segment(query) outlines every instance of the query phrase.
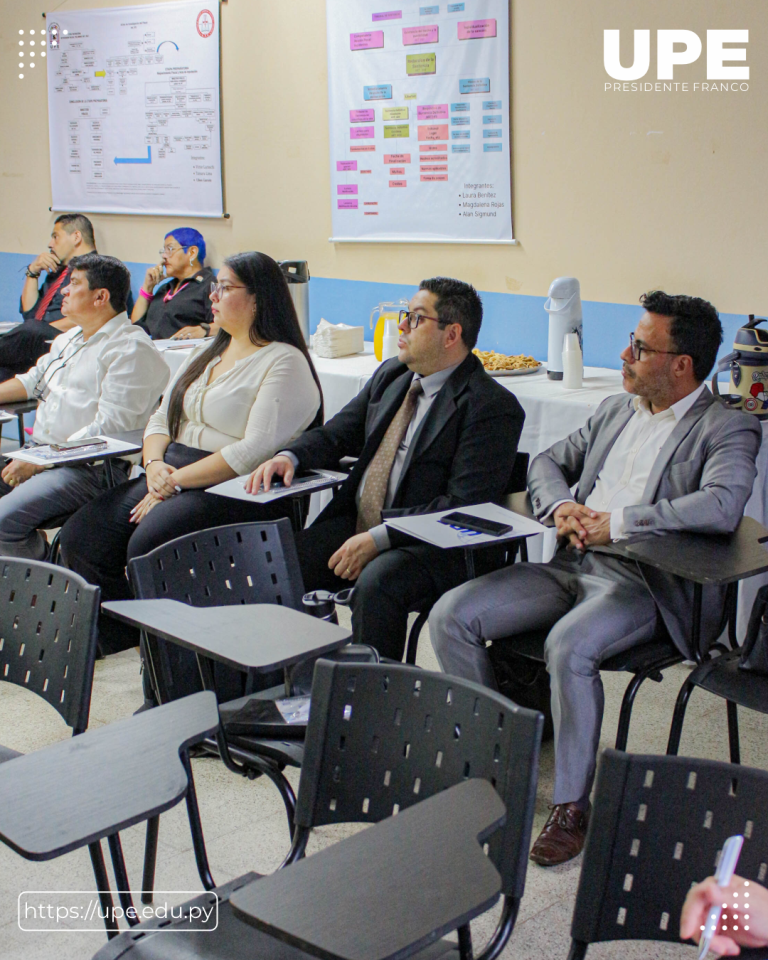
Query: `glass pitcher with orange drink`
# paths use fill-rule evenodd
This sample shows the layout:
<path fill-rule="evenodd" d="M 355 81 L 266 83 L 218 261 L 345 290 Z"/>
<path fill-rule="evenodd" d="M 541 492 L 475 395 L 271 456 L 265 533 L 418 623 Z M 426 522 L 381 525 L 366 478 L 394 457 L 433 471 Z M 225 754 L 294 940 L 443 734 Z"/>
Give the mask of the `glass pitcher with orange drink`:
<path fill-rule="evenodd" d="M 376 358 L 380 361 L 397 355 L 398 322 L 400 309 L 408 309 L 408 301 L 402 300 L 395 302 L 383 302 L 379 304 L 372 310 L 370 318 L 370 326 L 374 331 L 374 351 Z M 374 326 L 374 318 L 378 313 L 378 317 Z M 385 351 L 385 336 L 387 341 L 387 348 Z"/>

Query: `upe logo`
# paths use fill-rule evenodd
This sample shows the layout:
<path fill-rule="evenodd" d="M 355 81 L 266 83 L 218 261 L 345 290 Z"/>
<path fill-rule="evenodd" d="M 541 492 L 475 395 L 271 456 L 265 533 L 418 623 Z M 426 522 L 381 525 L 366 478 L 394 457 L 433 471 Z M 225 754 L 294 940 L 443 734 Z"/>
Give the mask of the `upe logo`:
<path fill-rule="evenodd" d="M 208 38 L 213 34 L 214 28 L 214 21 L 213 14 L 208 9 L 202 9 L 198 15 L 196 23 L 198 33 L 203 38 Z"/>
<path fill-rule="evenodd" d="M 725 44 L 746 44 L 749 39 L 749 30 L 707 30 L 706 47 L 707 80 L 742 81 L 749 80 L 749 66 L 726 66 L 726 62 L 746 61 L 746 47 L 725 46 Z M 701 57 L 703 46 L 702 41 L 696 32 L 680 29 L 656 30 L 657 81 L 674 81 L 674 67 L 693 63 Z M 623 66 L 620 57 L 620 30 L 604 30 L 604 64 L 606 72 L 616 81 L 634 81 L 645 77 L 650 68 L 651 46 L 651 30 L 634 30 L 633 61 L 631 66 Z M 748 88 L 746 84 L 738 84 L 741 89 Z M 606 89 L 617 85 L 606 84 Z"/>

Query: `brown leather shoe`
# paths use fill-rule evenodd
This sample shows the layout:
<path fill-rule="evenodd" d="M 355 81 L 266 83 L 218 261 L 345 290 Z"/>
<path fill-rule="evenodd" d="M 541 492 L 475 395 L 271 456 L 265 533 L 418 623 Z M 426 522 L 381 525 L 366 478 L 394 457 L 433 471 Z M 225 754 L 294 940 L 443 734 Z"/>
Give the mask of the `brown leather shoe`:
<path fill-rule="evenodd" d="M 584 812 L 574 803 L 552 805 L 550 816 L 531 850 L 529 859 L 542 866 L 551 866 L 567 862 L 577 856 L 583 850 L 591 808 Z"/>

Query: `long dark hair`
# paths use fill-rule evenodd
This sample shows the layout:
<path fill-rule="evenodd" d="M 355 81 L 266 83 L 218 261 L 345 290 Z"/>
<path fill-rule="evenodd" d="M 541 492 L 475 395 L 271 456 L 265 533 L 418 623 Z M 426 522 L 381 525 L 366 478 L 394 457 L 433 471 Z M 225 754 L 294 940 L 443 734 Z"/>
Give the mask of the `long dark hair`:
<path fill-rule="evenodd" d="M 254 345 L 263 346 L 275 341 L 289 344 L 299 350 L 305 357 L 320 394 L 320 404 L 310 427 L 322 425 L 324 417 L 322 388 L 300 328 L 294 304 L 285 278 L 278 264 L 268 255 L 258 252 L 244 252 L 226 258 L 223 263 L 235 273 L 236 277 L 255 298 L 255 315 L 249 331 L 249 338 Z M 168 426 L 171 439 L 176 440 L 182 420 L 184 395 L 191 384 L 201 376 L 210 362 L 222 354 L 230 342 L 231 336 L 220 328 L 213 343 L 194 360 L 173 387 L 168 406 Z"/>

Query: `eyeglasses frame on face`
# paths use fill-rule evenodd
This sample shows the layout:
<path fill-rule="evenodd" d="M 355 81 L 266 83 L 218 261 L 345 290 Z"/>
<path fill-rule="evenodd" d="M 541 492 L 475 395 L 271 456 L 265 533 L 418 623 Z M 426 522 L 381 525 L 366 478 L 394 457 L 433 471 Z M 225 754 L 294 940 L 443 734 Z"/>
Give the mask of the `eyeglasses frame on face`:
<path fill-rule="evenodd" d="M 421 315 L 411 311 L 405 310 L 400 310 L 398 316 L 398 327 L 402 326 L 404 318 L 406 319 L 410 330 L 415 330 L 422 320 L 433 320 L 443 327 L 447 325 L 449 321 L 443 321 L 436 317 L 430 317 L 425 315 Z M 416 318 L 415 324 L 410 318 Z"/>
<path fill-rule="evenodd" d="M 170 247 L 166 245 L 161 249 L 158 252 L 161 256 L 167 254 L 169 257 L 179 250 L 181 250 L 185 253 L 187 253 L 189 249 L 189 246 Z"/>
<path fill-rule="evenodd" d="M 632 331 L 629 336 L 630 342 L 630 352 L 633 362 L 641 362 L 641 354 L 644 352 L 648 353 L 679 356 L 684 355 L 678 351 L 666 351 L 650 348 L 644 345 L 636 346 L 635 341 L 635 335 Z"/>
<path fill-rule="evenodd" d="M 221 300 L 222 296 L 226 294 L 229 291 L 235 289 L 245 289 L 245 285 L 223 284 L 216 282 L 212 282 L 210 285 L 210 296 L 213 297 L 214 295 L 217 300 Z"/>

